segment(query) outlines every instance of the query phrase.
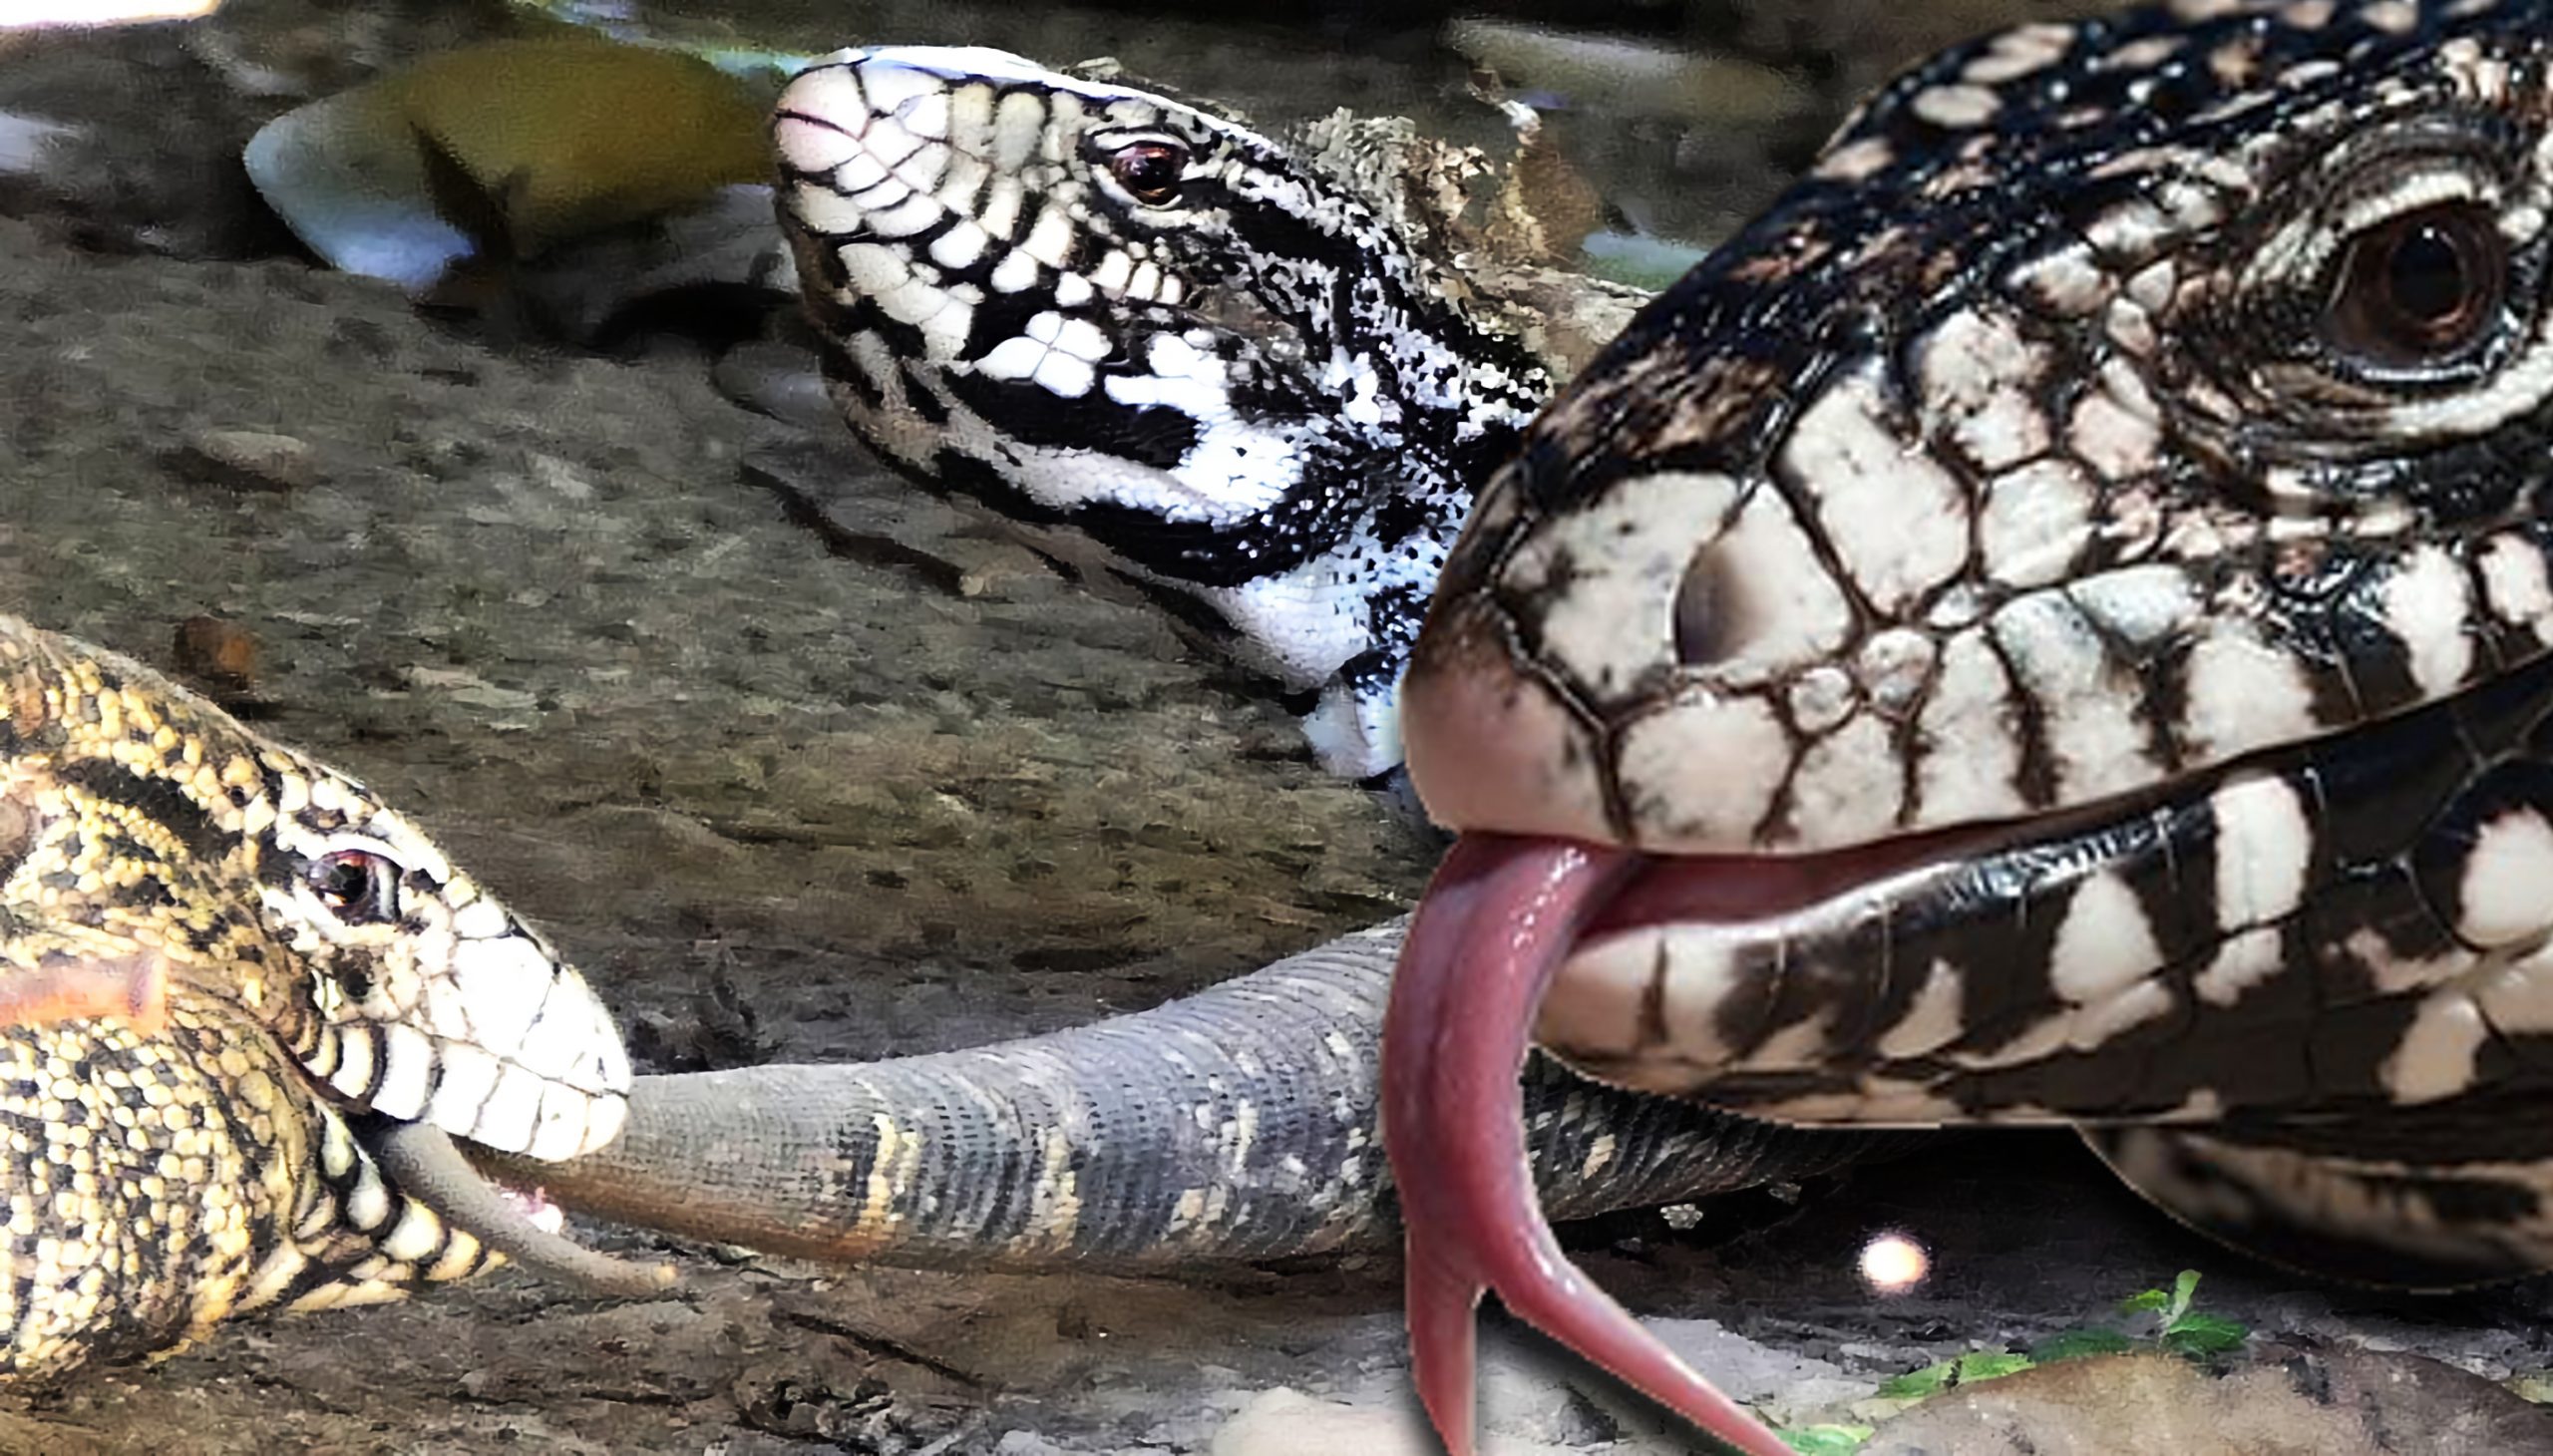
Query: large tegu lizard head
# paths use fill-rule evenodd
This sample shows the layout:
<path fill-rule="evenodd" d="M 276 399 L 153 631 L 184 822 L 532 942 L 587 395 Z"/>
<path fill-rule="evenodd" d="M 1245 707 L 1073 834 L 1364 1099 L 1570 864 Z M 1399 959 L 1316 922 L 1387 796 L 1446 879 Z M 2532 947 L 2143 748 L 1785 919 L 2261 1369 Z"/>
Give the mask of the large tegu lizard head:
<path fill-rule="evenodd" d="M 345 1109 L 434 1126 L 489 1147 L 554 1161 L 600 1148 L 621 1128 L 631 1069 L 612 1021 L 582 977 L 413 827 L 352 779 L 250 733 L 216 709 L 137 664 L 0 617 L 0 910 L 7 918 L 0 954 L 24 973 L 64 959 L 154 954 L 179 980 L 204 980 L 246 1008 Z"/>
<path fill-rule="evenodd" d="M 1397 969 L 1383 1052 L 1386 1136 L 1409 1217 L 1421 1389 L 1459 1439 L 1474 1271 L 1515 1310 L 1751 1452 L 1782 1450 L 1576 1283 L 1556 1246 L 1516 1236 L 1531 1189 L 1462 1092 L 1511 1071 L 1526 1035 L 1618 1082 L 1785 1121 L 2152 1123 L 2111 1155 L 2157 1203 L 2225 1239 L 2331 1274 L 2433 1287 L 2553 1266 L 2541 1143 L 2527 1141 L 2553 1046 L 2553 808 L 2545 762 L 2553 719 L 2553 36 L 2543 0 L 2176 0 L 2110 17 L 2012 30 L 1922 62 L 1872 99 L 1792 189 L 1644 310 L 1532 426 L 1451 556 L 1406 685 L 1410 774 L 1435 819 L 1462 832 Z"/>

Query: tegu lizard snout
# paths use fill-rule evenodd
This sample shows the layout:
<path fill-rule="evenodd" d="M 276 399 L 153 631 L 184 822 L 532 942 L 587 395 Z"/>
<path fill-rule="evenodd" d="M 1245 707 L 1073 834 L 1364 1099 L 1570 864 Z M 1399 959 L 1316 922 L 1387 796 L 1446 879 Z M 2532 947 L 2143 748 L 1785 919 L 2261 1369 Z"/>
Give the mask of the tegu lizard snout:
<path fill-rule="evenodd" d="M 403 1120 L 423 1120 L 482 1145 L 555 1162 L 600 1147 L 620 1129 L 631 1072 L 610 1016 L 580 974 L 399 815 L 379 805 L 358 784 L 268 748 L 258 760 L 265 797 L 240 810 L 243 823 L 271 816 L 255 859 L 259 904 L 269 927 L 309 973 L 317 1024 L 296 1050 L 309 1070 L 358 1107 Z"/>
<path fill-rule="evenodd" d="M 15 682 L 1 785 L 22 841 L 4 889 L 21 915 L 97 945 L 160 945 L 180 967 L 215 966 L 232 994 L 350 1109 L 430 1123 L 472 1142 L 554 1161 L 602 1146 L 620 1127 L 631 1070 L 611 1019 L 585 980 L 411 824 L 352 779 L 250 734 L 213 708 L 137 665 L 15 628 L 0 643 L 17 650 L 0 664 Z"/>
<path fill-rule="evenodd" d="M 495 1149 L 555 1161 L 602 1146 L 619 1128 L 631 1069 L 609 1016 L 584 978 L 411 824 L 351 778 L 251 734 L 207 704 L 136 664 L 7 622 L 0 634 L 0 669 L 10 680 L 7 758 L 0 771 L 0 883 L 19 933 L 11 944 L 115 954 L 128 945 L 156 946 L 182 974 L 203 974 L 262 1022 L 349 1109 L 435 1126 Z"/>

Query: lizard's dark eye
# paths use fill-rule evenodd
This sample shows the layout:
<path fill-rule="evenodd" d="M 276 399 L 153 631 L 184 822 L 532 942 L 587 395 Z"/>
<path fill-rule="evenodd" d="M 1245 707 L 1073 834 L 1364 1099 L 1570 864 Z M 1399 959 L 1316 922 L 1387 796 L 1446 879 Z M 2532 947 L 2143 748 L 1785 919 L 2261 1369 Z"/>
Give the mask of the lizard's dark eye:
<path fill-rule="evenodd" d="M 346 924 L 384 923 L 396 917 L 396 893 L 400 873 L 396 865 L 384 856 L 367 851 L 345 849 L 321 856 L 307 867 L 305 877 L 320 901 Z"/>
<path fill-rule="evenodd" d="M 2345 250 L 2325 316 L 2325 335 L 2340 351 L 2375 368 L 2404 368 L 2452 360 L 2479 340 L 2499 316 L 2508 286 L 2508 252 L 2491 210 L 2471 201 L 2441 203 L 2389 219 L 2353 238 Z"/>
<path fill-rule="evenodd" d="M 1118 148 L 1107 160 L 1111 175 L 1138 202 L 1153 206 L 1167 205 L 1178 196 L 1189 155 L 1186 149 L 1170 142 L 1147 141 Z"/>

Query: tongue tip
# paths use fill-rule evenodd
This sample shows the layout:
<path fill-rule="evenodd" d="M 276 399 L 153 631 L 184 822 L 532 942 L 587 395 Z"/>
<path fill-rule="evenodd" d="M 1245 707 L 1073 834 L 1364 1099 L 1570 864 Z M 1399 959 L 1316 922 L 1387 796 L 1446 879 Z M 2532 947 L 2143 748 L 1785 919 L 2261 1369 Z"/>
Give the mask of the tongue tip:
<path fill-rule="evenodd" d="M 1603 1290 L 1592 1284 L 1562 1251 L 1531 1197 L 1508 1218 L 1455 1222 L 1407 1230 L 1406 1318 L 1411 1338 L 1413 1382 L 1451 1456 L 1471 1456 L 1475 1448 L 1476 1309 L 1483 1292 L 1495 1292 L 1512 1314 L 1746 1456 L 1794 1456 L 1793 1449 L 1760 1420 L 1701 1376 Z"/>
<path fill-rule="evenodd" d="M 1610 1296 L 1583 1281 L 1555 1245 L 1551 1252 L 1565 1275 L 1547 1267 L 1521 1279 L 1497 1280 L 1492 1285 L 1514 1313 L 1574 1351 L 1689 1421 L 1715 1439 L 1749 1456 L 1794 1456 L 1793 1449 L 1759 1419 L 1696 1372 Z"/>
<path fill-rule="evenodd" d="M 1698 1375 L 1575 1269 L 1552 1236 L 1532 1181 L 1516 1087 L 1536 1008 L 1572 938 L 1635 861 L 1628 853 L 1559 842 L 1467 836 L 1450 852 L 1413 923 L 1394 981 L 1383 1034 L 1384 1137 L 1405 1220 L 1407 1316 L 1417 1391 L 1452 1456 L 1470 1456 L 1474 1448 L 1474 1308 L 1484 1288 L 1496 1291 L 1513 1312 L 1749 1456 L 1788 1456 L 1788 1445 Z"/>
<path fill-rule="evenodd" d="M 1413 1382 L 1422 1404 L 1450 1456 L 1473 1456 L 1475 1445 L 1476 1309 L 1485 1285 L 1435 1259 L 1428 1248 L 1413 1237 L 1409 1242 L 1405 1279 L 1406 1322 L 1411 1344 Z"/>

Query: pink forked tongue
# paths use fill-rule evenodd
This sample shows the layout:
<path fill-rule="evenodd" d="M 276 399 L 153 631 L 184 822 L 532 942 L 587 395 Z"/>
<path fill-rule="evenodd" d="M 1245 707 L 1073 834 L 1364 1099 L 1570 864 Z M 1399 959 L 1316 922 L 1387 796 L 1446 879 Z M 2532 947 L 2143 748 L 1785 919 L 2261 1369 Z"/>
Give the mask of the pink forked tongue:
<path fill-rule="evenodd" d="M 1473 1456 L 1475 1307 L 1483 1290 L 1495 1290 L 1509 1310 L 1749 1456 L 1792 1456 L 1789 1446 L 1677 1358 L 1578 1271 L 1558 1246 L 1540 1208 L 1527 1161 L 1518 1082 L 1538 1005 L 1579 930 L 1636 862 L 1629 853 L 1562 842 L 1466 835 L 1446 857 L 1418 910 L 1395 974 L 1383 1033 L 1382 1080 L 1384 1134 L 1406 1228 L 1406 1307 L 1416 1389 L 1452 1456 Z"/>
<path fill-rule="evenodd" d="M 121 956 L 84 959 L 70 953 L 47 954 L 36 967 L 0 969 L 0 1027 L 30 1028 L 95 1017 L 121 1017 L 140 1034 L 155 1034 L 165 1023 L 169 964 L 157 951 L 140 950 Z"/>

